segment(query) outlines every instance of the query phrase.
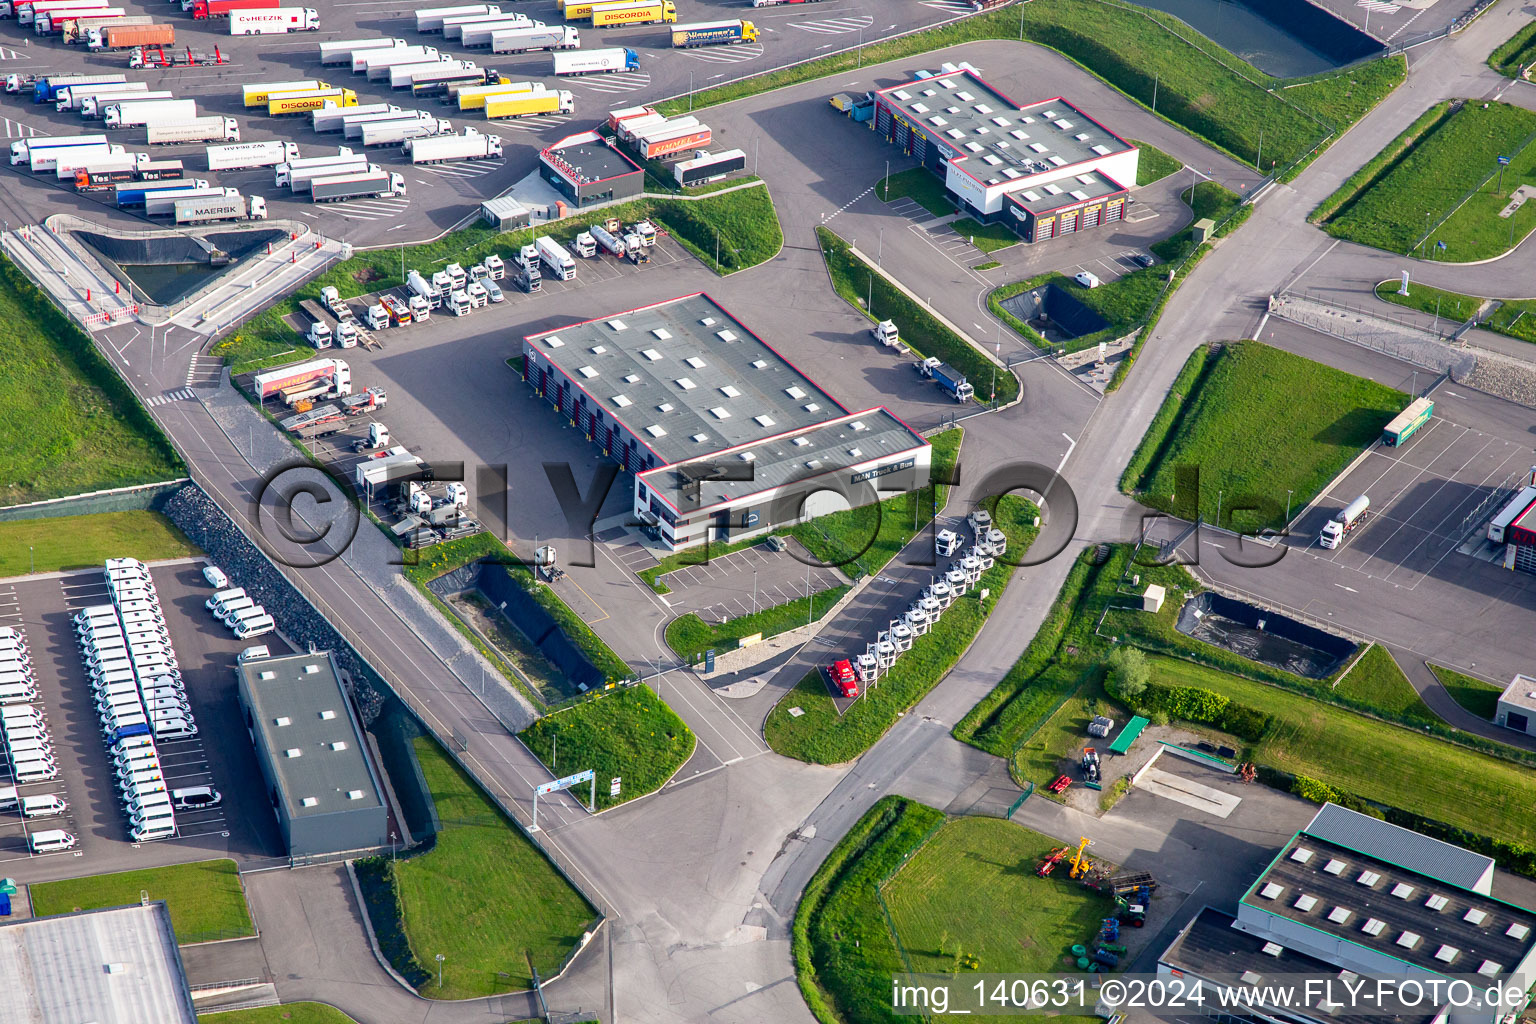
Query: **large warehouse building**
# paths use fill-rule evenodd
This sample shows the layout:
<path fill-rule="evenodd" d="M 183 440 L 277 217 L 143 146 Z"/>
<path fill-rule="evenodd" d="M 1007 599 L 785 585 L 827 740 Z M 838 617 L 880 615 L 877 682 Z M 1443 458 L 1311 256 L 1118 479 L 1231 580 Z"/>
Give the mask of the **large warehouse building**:
<path fill-rule="evenodd" d="M 1335 805 L 1326 803 L 1307 826 L 1288 841 L 1238 902 L 1235 916 L 1206 906 L 1178 935 L 1159 959 L 1158 972 L 1214 984 L 1262 985 L 1288 976 L 1339 977 L 1343 971 L 1354 975 L 1407 977 L 1428 981 L 1458 976 L 1528 988 L 1536 962 L 1536 913 L 1490 896 L 1496 865 L 1491 858 Z M 1286 1008 L 1280 1019 L 1321 1024 L 1361 1020 L 1347 1005 Z M 1438 1008 L 1427 1003 L 1402 1007 L 1398 1024 L 1427 1024 L 1444 1019 Z"/>
<path fill-rule="evenodd" d="M 699 293 L 525 337 L 523 374 L 533 389 L 625 469 L 635 474 L 634 512 L 673 551 L 711 540 L 735 539 L 926 485 L 930 467 L 929 443 L 882 407 L 852 413 L 703 293 Z"/>
<path fill-rule="evenodd" d="M 236 667 L 240 703 L 290 856 L 301 857 L 377 849 L 389 844 L 388 810 L 363 737 L 329 651 L 252 659 Z"/>
<path fill-rule="evenodd" d="M 1122 220 L 1130 186 L 1135 184 L 1140 151 L 1060 96 L 1022 108 L 983 81 L 972 69 L 961 68 L 882 89 L 875 93 L 874 130 L 943 179 L 947 190 L 972 216 L 985 223 L 1002 221 L 1031 243 Z"/>

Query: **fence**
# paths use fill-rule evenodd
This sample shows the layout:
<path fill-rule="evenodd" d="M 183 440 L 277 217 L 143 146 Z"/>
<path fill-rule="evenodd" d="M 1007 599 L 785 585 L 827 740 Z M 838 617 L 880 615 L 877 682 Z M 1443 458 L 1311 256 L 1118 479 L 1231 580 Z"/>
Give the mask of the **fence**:
<path fill-rule="evenodd" d="M 1443 341 L 1444 335 L 1389 315 L 1329 299 L 1323 299 L 1307 292 L 1286 291 L 1270 299 L 1269 310 L 1271 315 L 1321 332 L 1348 342 L 1439 373 L 1449 372 L 1459 379 L 1475 369 L 1477 358 L 1474 354 L 1447 346 Z"/>
<path fill-rule="evenodd" d="M 1501 165 L 1496 165 L 1474 186 L 1465 192 L 1448 211 L 1416 240 L 1410 248 L 1410 253 L 1416 251 L 1469 200 L 1474 196 L 1496 175 L 1502 176 L 1506 168 Z M 1534 132 L 1513 148 L 1509 152 L 1519 153 L 1536 140 L 1536 132 Z M 1438 248 L 1417 254 L 1419 259 L 1434 260 Z M 1515 223 L 1512 215 L 1510 220 L 1511 240 L 1512 244 Z"/>
<path fill-rule="evenodd" d="M 1005 819 L 1010 820 L 1014 814 L 1034 792 L 1035 784 L 1031 781 L 1026 783 L 1024 790 L 1009 808 L 1005 815 Z"/>

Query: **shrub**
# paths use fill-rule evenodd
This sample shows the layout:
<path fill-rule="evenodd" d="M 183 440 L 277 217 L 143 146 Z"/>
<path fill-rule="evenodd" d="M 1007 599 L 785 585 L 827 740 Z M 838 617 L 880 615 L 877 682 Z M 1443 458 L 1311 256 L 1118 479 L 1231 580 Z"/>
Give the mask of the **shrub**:
<path fill-rule="evenodd" d="M 1115 649 L 1106 661 L 1111 674 L 1106 682 L 1106 689 L 1114 696 L 1123 701 L 1133 701 L 1144 693 L 1150 681 L 1150 672 L 1144 652 L 1134 647 L 1123 646 Z"/>

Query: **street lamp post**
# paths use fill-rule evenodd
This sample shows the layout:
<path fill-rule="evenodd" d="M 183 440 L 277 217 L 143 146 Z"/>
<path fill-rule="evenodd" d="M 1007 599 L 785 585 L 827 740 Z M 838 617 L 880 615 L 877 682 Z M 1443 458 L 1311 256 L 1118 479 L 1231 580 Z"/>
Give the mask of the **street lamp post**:
<path fill-rule="evenodd" d="M 29 574 L 35 574 L 35 558 L 33 546 L 29 545 L 29 561 L 30 565 L 29 570 Z"/>
<path fill-rule="evenodd" d="M 1221 500 L 1222 502 L 1223 491 L 1219 489 L 1218 492 L 1218 503 L 1215 522 L 1215 526 L 1219 529 L 1221 524 L 1220 522 Z"/>
<path fill-rule="evenodd" d="M 391 858 L 393 862 L 396 857 L 395 848 L 396 838 L 396 832 L 392 830 L 390 833 L 391 851 Z"/>
<path fill-rule="evenodd" d="M 443 954 L 437 954 L 435 958 L 438 965 L 438 988 L 442 989 L 443 964 L 446 958 Z"/>
<path fill-rule="evenodd" d="M 754 568 L 753 581 L 753 613 L 755 614 L 758 609 L 758 593 L 757 589 L 758 581 L 758 572 Z"/>
<path fill-rule="evenodd" d="M 689 70 L 689 109 L 691 112 L 693 105 L 693 71 Z"/>
<path fill-rule="evenodd" d="M 1287 496 L 1287 504 L 1285 522 L 1288 524 L 1290 520 L 1290 512 L 1293 489 L 1288 489 Z"/>

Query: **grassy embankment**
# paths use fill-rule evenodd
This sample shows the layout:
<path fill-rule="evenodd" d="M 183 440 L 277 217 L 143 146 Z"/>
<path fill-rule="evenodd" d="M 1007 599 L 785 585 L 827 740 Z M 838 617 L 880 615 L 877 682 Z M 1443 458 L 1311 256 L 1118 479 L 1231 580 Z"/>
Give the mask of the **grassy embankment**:
<path fill-rule="evenodd" d="M 1481 718 L 1492 721 L 1496 713 L 1498 698 L 1505 688 L 1432 663 L 1430 668 L 1453 699 L 1464 709 Z"/>
<path fill-rule="evenodd" d="M 711 269 L 715 269 L 718 230 L 719 273 L 728 274 L 760 264 L 777 254 L 783 241 L 771 195 L 766 187 L 754 187 L 693 201 L 677 199 L 641 200 L 579 213 L 556 223 L 540 225 L 537 231 L 566 243 L 593 224 L 614 216 L 629 222 L 649 217 Z M 318 298 L 321 287 L 336 286 L 344 299 L 401 286 L 402 249 L 391 248 L 357 253 L 352 259 L 336 264 L 282 301 L 242 325 L 237 332 L 212 350 L 241 372 L 274 363 L 305 358 L 308 349 L 297 347 L 298 334 L 282 319 L 297 310 L 300 300 Z M 496 252 L 505 257 L 534 238 L 533 229 L 499 233 L 480 221 L 435 241 L 404 248 L 404 266 L 427 274 L 450 261 L 468 265 Z"/>
<path fill-rule="evenodd" d="M 1519 340 L 1536 344 L 1536 299 L 1490 300 L 1480 297 L 1433 288 L 1422 284 L 1410 283 L 1409 296 L 1398 295 L 1399 281 L 1387 281 L 1379 284 L 1375 290 L 1377 297 L 1387 302 L 1439 316 L 1445 321 L 1443 329 L 1450 330 L 1475 315 L 1491 302 L 1497 305 L 1478 323 L 1481 328 Z"/>
<path fill-rule="evenodd" d="M 825 616 L 851 588 L 845 585 L 828 588 L 788 602 L 717 623 L 706 623 L 697 614 L 690 612 L 667 624 L 665 635 L 668 646 L 687 662 L 693 663 L 703 658 L 704 652 L 711 649 L 721 652 L 736 649 L 741 638 L 759 634 L 766 639 L 809 624 Z"/>
<path fill-rule="evenodd" d="M 171 866 L 83 877 L 29 885 L 29 892 L 34 914 L 40 917 L 76 911 L 137 904 L 145 892 L 151 900 L 165 900 L 179 945 L 256 935 L 235 861 L 220 859 Z"/>
<path fill-rule="evenodd" d="M 0 443 L 7 454 L 0 469 L 0 505 L 9 505 L 85 492 L 174 479 L 185 474 L 185 467 L 137 397 L 90 341 L 90 337 L 56 308 L 11 261 L 0 256 L 0 358 Z"/>
<path fill-rule="evenodd" d="M 18 576 L 32 571 L 46 572 L 100 565 L 108 557 L 132 556 L 147 561 L 184 557 L 197 554 L 199 550 L 176 526 L 159 514 L 148 510 L 128 510 L 120 512 L 15 521 L 0 523 L 0 577 Z"/>
<path fill-rule="evenodd" d="M 1248 532 L 1284 527 L 1288 501 L 1291 511 L 1302 508 L 1379 434 L 1387 422 L 1408 403 L 1408 396 L 1377 383 L 1255 342 L 1240 342 L 1216 347 L 1205 346 L 1192 353 L 1122 476 L 1122 489 L 1149 506 L 1192 521 L 1198 514 L 1221 526 Z"/>
<path fill-rule="evenodd" d="M 1518 77 L 1520 70 L 1536 61 L 1536 20 L 1525 25 L 1508 40 L 1493 51 L 1488 58 L 1488 65 L 1499 73 L 1512 78 Z"/>

